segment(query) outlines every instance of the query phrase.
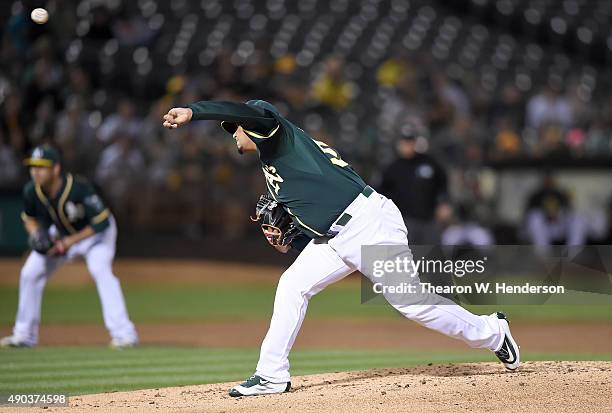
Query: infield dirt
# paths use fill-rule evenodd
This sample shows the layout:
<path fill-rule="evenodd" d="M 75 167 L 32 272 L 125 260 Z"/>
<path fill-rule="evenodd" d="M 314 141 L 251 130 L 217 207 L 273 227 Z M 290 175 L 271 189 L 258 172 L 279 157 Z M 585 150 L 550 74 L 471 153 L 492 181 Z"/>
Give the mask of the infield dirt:
<path fill-rule="evenodd" d="M 446 412 L 518 412 L 576 412 L 581 411 L 612 412 L 612 402 L 608 396 L 612 388 L 612 362 L 551 362 L 525 362 L 518 372 L 505 372 L 499 363 L 456 364 L 437 365 L 399 369 L 386 369 L 301 376 L 292 378 L 294 387 L 290 393 L 232 399 L 226 392 L 235 383 L 228 383 L 97 394 L 72 397 L 68 408 L 53 408 L 46 411 L 87 412 L 137 412 L 144 411 L 193 412 L 281 412 L 285 411 L 304 412 Z"/>

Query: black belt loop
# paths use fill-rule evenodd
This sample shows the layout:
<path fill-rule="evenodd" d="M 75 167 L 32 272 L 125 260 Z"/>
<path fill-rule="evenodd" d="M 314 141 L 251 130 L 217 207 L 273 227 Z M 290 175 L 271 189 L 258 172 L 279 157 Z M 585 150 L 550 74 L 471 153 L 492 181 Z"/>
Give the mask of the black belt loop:
<path fill-rule="evenodd" d="M 345 212 L 340 215 L 340 217 L 331 225 L 344 226 L 353 218 L 350 214 Z M 315 239 L 315 244 L 323 243 L 327 243 L 327 241 L 337 235 L 337 232 L 328 231 L 324 236 L 318 238 L 319 242 Z M 360 194 L 367 198 L 375 192 L 369 185 L 366 185 Z"/>
<path fill-rule="evenodd" d="M 349 222 L 352 217 L 351 215 L 347 213 L 343 213 L 340 217 L 335 223 L 334 225 L 343 226 L 344 226 Z"/>

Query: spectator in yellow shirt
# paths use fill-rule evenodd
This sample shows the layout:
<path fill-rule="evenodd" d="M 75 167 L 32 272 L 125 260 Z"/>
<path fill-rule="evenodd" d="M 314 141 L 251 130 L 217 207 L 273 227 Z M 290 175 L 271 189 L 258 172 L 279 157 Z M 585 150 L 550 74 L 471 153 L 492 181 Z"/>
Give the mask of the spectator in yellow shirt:
<path fill-rule="evenodd" d="M 328 106 L 337 111 L 344 109 L 351 101 L 353 97 L 353 88 L 350 82 L 343 79 L 343 61 L 334 57 L 327 60 L 323 73 L 319 79 L 315 81 L 312 92 L 313 98 L 325 106 Z"/>

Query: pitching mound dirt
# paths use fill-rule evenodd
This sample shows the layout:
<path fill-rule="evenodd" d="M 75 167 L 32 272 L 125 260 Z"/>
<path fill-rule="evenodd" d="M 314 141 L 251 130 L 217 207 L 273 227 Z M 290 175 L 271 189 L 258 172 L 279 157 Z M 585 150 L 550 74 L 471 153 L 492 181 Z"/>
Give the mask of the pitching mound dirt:
<path fill-rule="evenodd" d="M 453 412 L 464 411 L 477 412 L 542 411 L 567 412 L 588 411 L 599 412 L 612 411 L 612 402 L 609 396 L 612 389 L 612 362 L 525 362 L 517 373 L 505 372 L 499 363 L 439 365 L 398 369 L 386 369 L 293 377 L 294 387 L 290 393 L 242 398 L 230 398 L 226 392 L 234 383 L 192 386 L 77 396 L 71 398 L 70 407 L 62 409 L 71 413 L 82 412 L 123 412 L 152 411 L 187 412 L 279 412 L 284 411 L 307 412 L 404 412 Z M 61 409 L 49 409 L 46 411 L 61 411 Z"/>

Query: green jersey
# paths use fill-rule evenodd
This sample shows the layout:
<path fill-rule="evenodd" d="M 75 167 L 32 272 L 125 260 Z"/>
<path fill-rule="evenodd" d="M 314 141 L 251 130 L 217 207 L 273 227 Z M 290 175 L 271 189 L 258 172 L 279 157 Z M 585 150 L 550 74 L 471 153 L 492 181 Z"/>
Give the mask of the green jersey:
<path fill-rule="evenodd" d="M 31 181 L 26 184 L 23 191 L 24 203 L 23 219 L 29 218 L 36 219 L 43 227 L 48 228 L 52 225 L 56 226 L 60 234 L 67 235 L 75 233 L 90 225 L 97 232 L 101 232 L 109 226 L 110 211 L 104 205 L 92 186 L 85 178 L 75 177 L 71 174 L 62 175 L 62 186 L 55 197 L 51 197 L 43 191 L 41 187 Z"/>
<path fill-rule="evenodd" d="M 230 132 L 241 126 L 245 132 L 257 145 L 262 168 L 270 195 L 278 201 L 292 217 L 301 230 L 311 237 L 323 236 L 333 223 L 353 200 L 362 192 L 366 185 L 360 176 L 340 157 L 336 151 L 324 143 L 313 139 L 303 130 L 280 115 L 274 106 L 267 102 L 258 100 L 245 103 L 203 101 L 189 105 L 193 112 L 193 120 L 211 119 L 220 120 L 223 128 Z"/>

